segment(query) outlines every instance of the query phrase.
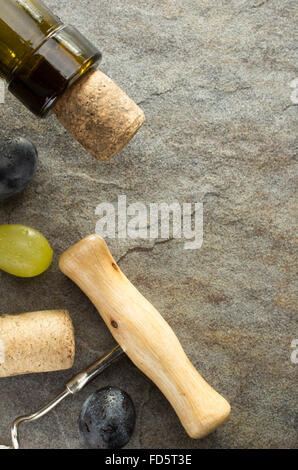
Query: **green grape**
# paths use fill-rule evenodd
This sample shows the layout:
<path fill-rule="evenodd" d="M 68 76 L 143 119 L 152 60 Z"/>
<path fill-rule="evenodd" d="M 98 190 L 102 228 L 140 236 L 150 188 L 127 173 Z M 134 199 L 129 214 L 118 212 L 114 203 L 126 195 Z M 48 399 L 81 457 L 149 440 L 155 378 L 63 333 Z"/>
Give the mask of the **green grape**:
<path fill-rule="evenodd" d="M 53 256 L 53 251 L 45 237 L 39 232 L 33 228 L 22 225 L 0 225 L 0 269 L 18 277 L 33 277 L 38 275 L 45 271 L 51 264 Z"/>

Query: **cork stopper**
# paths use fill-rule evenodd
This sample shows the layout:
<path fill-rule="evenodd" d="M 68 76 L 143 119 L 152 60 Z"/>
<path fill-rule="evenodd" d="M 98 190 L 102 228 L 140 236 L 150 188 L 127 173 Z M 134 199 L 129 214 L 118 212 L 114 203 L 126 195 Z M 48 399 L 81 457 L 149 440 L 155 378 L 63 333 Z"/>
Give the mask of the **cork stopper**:
<path fill-rule="evenodd" d="M 54 106 L 54 111 L 57 117 L 63 125 L 81 144 L 84 148 L 98 160 L 106 161 L 119 152 L 125 147 L 145 121 L 145 117 L 143 111 L 107 76 L 98 70 L 92 69 L 87 73 L 63 94 Z"/>
<path fill-rule="evenodd" d="M 74 362 L 75 350 L 74 330 L 68 311 L 64 310 L 56 310 L 52 311 L 42 311 L 26 313 L 18 315 L 0 315 L 0 378 L 5 377 L 23 374 L 46 372 L 61 370 L 71 368 Z"/>

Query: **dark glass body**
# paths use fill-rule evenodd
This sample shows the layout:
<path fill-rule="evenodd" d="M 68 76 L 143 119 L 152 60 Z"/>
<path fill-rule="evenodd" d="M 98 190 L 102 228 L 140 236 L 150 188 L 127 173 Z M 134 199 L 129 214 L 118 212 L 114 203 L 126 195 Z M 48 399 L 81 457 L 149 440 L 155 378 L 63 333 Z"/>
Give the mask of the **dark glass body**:
<path fill-rule="evenodd" d="M 101 59 L 101 53 L 74 27 L 64 25 L 60 19 L 56 16 L 39 0 L 0 0 L 0 75 L 9 83 L 9 90 L 33 112 L 39 116 L 45 116 L 65 89 Z"/>

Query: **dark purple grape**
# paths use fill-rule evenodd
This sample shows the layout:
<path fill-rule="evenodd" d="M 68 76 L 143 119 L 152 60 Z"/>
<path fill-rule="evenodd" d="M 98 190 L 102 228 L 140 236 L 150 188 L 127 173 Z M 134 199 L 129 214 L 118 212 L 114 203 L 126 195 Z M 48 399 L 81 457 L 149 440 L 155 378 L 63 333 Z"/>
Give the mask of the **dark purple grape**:
<path fill-rule="evenodd" d="M 31 180 L 37 168 L 38 158 L 38 154 L 36 148 L 33 143 L 26 139 L 21 137 L 0 140 L 0 200 L 3 200 L 22 192 Z"/>
<path fill-rule="evenodd" d="M 115 449 L 123 447 L 130 439 L 134 430 L 136 417 L 133 402 L 127 393 L 116 387 L 105 387 L 91 394 L 84 403 L 80 415 L 78 424 L 80 437 L 84 445 L 89 448 L 98 449 Z"/>

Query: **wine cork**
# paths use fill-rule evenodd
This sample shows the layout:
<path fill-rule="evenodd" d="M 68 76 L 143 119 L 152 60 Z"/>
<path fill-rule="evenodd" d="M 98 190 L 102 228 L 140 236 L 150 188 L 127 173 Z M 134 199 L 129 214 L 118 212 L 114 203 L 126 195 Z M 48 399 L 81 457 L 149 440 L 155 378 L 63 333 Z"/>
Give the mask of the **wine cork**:
<path fill-rule="evenodd" d="M 67 90 L 63 94 L 54 106 L 54 111 L 57 117 L 63 125 L 87 151 L 99 160 L 105 161 L 109 159 L 120 151 L 125 147 L 145 121 L 145 117 L 143 111 L 108 77 L 99 70 L 92 69 L 79 80 Z"/>
<path fill-rule="evenodd" d="M 23 374 L 46 372 L 68 369 L 73 366 L 75 351 L 74 330 L 68 311 L 64 310 L 51 310 L 26 313 L 17 315 L 0 315 L 0 378 L 5 377 Z"/>

